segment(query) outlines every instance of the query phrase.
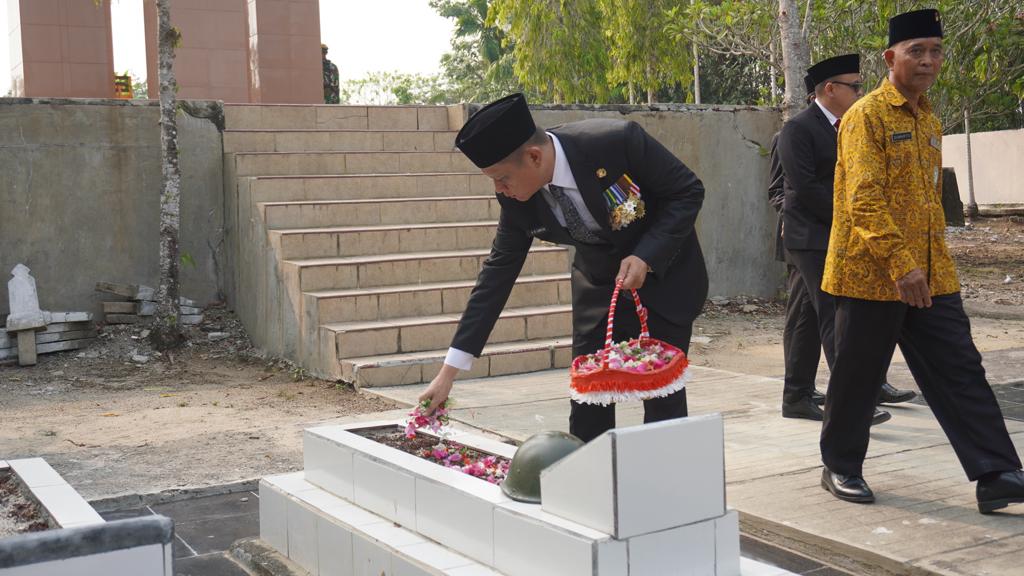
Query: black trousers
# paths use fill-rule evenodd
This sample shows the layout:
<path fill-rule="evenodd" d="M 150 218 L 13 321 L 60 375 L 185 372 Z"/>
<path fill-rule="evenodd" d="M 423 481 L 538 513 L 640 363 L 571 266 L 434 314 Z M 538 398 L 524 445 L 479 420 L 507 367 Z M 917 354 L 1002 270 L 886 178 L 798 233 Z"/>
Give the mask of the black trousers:
<path fill-rule="evenodd" d="M 570 432 L 586 443 L 608 430 L 615 428 L 615 404 L 605 406 L 581 403 L 571 400 Z M 644 401 L 644 423 L 654 422 L 688 416 L 685 388 L 667 396 Z M 684 326 L 672 323 L 649 308 L 648 325 L 651 336 L 673 345 L 688 353 L 693 323 Z M 631 298 L 623 294 L 618 302 L 613 337 L 616 342 L 639 336 L 640 326 Z M 589 354 L 603 348 L 607 325 L 605 321 L 585 335 L 575 334 L 573 343 L 574 355 Z"/>
<path fill-rule="evenodd" d="M 789 263 L 787 267 L 788 274 L 787 283 L 788 294 L 783 339 L 785 369 L 783 399 L 783 403 L 794 403 L 810 397 L 815 387 L 815 381 L 822 348 L 819 332 L 819 322 L 806 284 L 797 267 Z"/>
<path fill-rule="evenodd" d="M 883 376 L 897 342 L 917 383 L 953 448 L 968 478 L 973 481 L 986 473 L 1021 469 L 1021 463 L 1006 428 L 1001 411 L 986 378 L 980 354 L 975 347 L 959 293 L 932 298 L 933 306 L 921 310 L 899 302 L 880 302 L 841 297 L 836 297 L 835 330 L 836 360 L 829 383 L 820 446 L 823 464 L 835 473 L 862 476 L 862 466 L 867 450 L 877 391 L 873 384 Z"/>
<path fill-rule="evenodd" d="M 797 270 L 799 276 L 803 281 L 811 304 L 817 317 L 819 338 L 829 369 L 833 369 L 835 361 L 835 320 L 836 300 L 834 296 L 822 290 L 821 286 L 824 272 L 826 252 L 818 250 L 788 250 L 787 256 Z M 885 379 L 891 357 L 886 362 L 880 378 L 877 382 L 876 395 L 880 390 Z M 813 387 L 814 376 L 811 380 L 811 387 Z M 821 357 L 815 355 L 815 362 Z"/>

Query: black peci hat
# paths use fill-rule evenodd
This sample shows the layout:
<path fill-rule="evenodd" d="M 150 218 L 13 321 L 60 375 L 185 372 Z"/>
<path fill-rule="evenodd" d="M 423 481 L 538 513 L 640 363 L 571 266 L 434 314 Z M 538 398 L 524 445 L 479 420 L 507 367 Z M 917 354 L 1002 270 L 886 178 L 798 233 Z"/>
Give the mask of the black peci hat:
<path fill-rule="evenodd" d="M 816 85 L 811 76 L 809 74 L 804 76 L 804 83 L 807 95 L 809 95 L 815 92 Z"/>
<path fill-rule="evenodd" d="M 824 60 L 813 65 L 807 69 L 807 74 L 814 86 L 826 81 L 831 78 L 844 74 L 859 73 L 860 69 L 860 58 L 859 54 L 848 54 L 837 56 Z"/>
<path fill-rule="evenodd" d="M 925 9 L 898 14 L 889 20 L 889 33 L 888 48 L 905 40 L 918 38 L 943 37 L 942 23 L 940 13 L 934 9 Z"/>
<path fill-rule="evenodd" d="M 501 161 L 530 139 L 537 130 L 523 93 L 516 93 L 493 102 L 482 108 L 469 119 L 456 136 L 455 144 L 478 168 L 486 168 Z"/>

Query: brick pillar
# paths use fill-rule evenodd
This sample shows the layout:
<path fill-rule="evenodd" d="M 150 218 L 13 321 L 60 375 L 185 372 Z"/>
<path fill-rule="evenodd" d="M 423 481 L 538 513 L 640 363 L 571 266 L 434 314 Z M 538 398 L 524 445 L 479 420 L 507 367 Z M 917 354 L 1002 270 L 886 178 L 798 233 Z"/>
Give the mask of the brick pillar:
<path fill-rule="evenodd" d="M 322 65 L 320 43 L 319 0 L 247 0 L 249 18 L 250 94 L 252 102 L 273 103 L 323 103 Z"/>
<path fill-rule="evenodd" d="M 114 94 L 114 78 L 110 7 L 109 1 L 98 5 L 92 0 L 7 0 L 13 94 L 20 97 L 57 97 L 112 98 Z"/>
<path fill-rule="evenodd" d="M 181 44 L 176 50 L 174 68 L 179 88 L 177 96 L 184 99 L 217 99 L 232 103 L 250 102 L 249 94 L 247 0 L 174 0 L 171 4 L 171 22 L 182 34 Z M 147 0 L 144 5 L 148 82 L 148 94 L 151 99 L 159 98 L 159 86 L 157 62 L 157 12 L 155 2 Z"/>

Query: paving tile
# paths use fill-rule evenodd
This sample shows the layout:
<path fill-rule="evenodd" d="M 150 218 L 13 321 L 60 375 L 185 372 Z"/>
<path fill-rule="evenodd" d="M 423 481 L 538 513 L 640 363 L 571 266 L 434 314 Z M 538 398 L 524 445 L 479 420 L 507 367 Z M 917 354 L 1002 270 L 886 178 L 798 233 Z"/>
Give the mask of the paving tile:
<path fill-rule="evenodd" d="M 490 565 L 494 559 L 494 548 L 493 503 L 430 480 L 416 478 L 416 531 L 425 536 L 485 564 Z"/>
<path fill-rule="evenodd" d="M 187 543 L 199 555 L 228 550 L 233 542 L 240 539 L 260 536 L 260 518 L 257 511 L 249 514 L 220 518 L 216 518 L 187 522 L 175 522 L 175 534 Z"/>
<path fill-rule="evenodd" d="M 13 469 L 23 483 L 30 488 L 34 489 L 36 488 L 66 484 L 65 480 L 42 458 L 28 458 L 8 461 L 9 466 Z"/>
<path fill-rule="evenodd" d="M 354 458 L 354 502 L 359 505 L 392 521 L 405 526 L 415 526 L 415 485 L 413 476 L 402 472 L 388 465 L 383 464 L 358 454 Z"/>
<path fill-rule="evenodd" d="M 259 511 L 259 530 L 260 538 L 281 554 L 286 555 L 288 551 L 287 528 L 287 495 L 263 481 L 260 486 Z"/>
<path fill-rule="evenodd" d="M 287 511 L 288 539 L 288 557 L 297 564 L 312 574 L 318 574 L 318 555 L 317 516 L 312 510 L 295 499 L 289 499 Z"/>
<path fill-rule="evenodd" d="M 346 528 L 321 516 L 317 516 L 317 553 L 319 572 L 319 576 L 351 576 L 353 568 L 353 533 Z"/>
<path fill-rule="evenodd" d="M 714 574 L 716 562 L 715 553 L 715 525 L 713 519 L 700 523 L 632 537 L 628 541 L 629 574 L 676 574 L 695 575 Z"/>
<path fill-rule="evenodd" d="M 174 576 L 252 576 L 222 553 L 214 553 L 205 555 L 175 560 L 174 565 Z"/>
<path fill-rule="evenodd" d="M 105 520 L 109 522 L 119 520 L 139 517 L 143 516 L 152 515 L 152 513 L 148 507 L 117 510 L 104 512 L 100 512 L 100 516 Z"/>

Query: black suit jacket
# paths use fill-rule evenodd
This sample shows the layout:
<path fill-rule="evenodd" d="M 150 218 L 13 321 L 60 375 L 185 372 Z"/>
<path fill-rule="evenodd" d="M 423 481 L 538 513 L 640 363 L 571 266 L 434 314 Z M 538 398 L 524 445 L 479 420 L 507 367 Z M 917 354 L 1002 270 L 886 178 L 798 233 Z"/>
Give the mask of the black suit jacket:
<path fill-rule="evenodd" d="M 779 136 L 778 151 L 784 173 L 783 241 L 786 249 L 827 250 L 832 219 L 834 174 L 837 157 L 837 133 L 817 104 L 812 104 L 785 123 Z"/>
<path fill-rule="evenodd" d="M 572 271 L 574 352 L 578 354 L 592 352 L 604 342 L 603 326 L 621 259 L 634 254 L 649 264 L 653 270 L 640 291 L 641 300 L 653 311 L 676 324 L 687 325 L 699 314 L 706 298 L 708 282 L 704 260 L 694 228 L 705 190 L 696 175 L 636 123 L 613 119 L 588 119 L 550 129 L 560 141 L 585 204 L 602 229 L 599 234 L 605 243 L 594 245 L 578 244 L 560 224 L 539 192 L 524 203 L 497 194 L 501 209 L 496 236 L 489 256 L 484 263 L 451 346 L 479 357 L 519 274 L 534 238 L 577 247 Z M 619 231 L 611 228 L 603 192 L 626 172 L 639 187 L 647 214 Z"/>

